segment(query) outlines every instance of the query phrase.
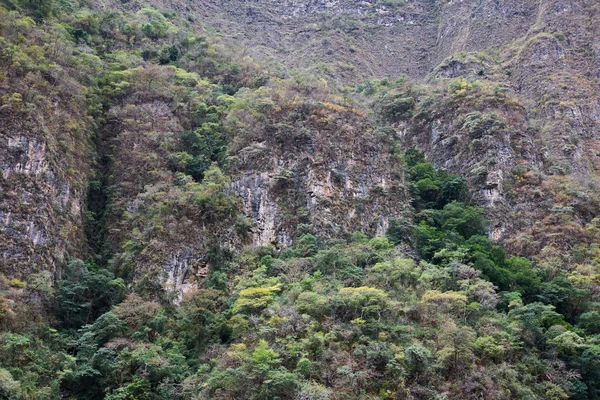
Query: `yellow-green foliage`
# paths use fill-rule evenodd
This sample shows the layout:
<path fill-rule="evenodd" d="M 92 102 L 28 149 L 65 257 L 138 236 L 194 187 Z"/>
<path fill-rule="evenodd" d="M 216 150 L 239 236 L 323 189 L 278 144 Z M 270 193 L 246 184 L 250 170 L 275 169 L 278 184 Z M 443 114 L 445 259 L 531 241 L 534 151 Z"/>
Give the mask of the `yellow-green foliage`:
<path fill-rule="evenodd" d="M 9 283 L 10 286 L 17 288 L 24 288 L 27 286 L 26 282 L 24 282 L 16 278 L 13 278 Z"/>
<path fill-rule="evenodd" d="M 476 87 L 476 83 L 468 80 L 464 78 L 461 78 L 453 82 L 452 82 L 448 89 L 448 93 L 453 94 L 457 98 L 465 96 L 468 92 L 472 90 Z"/>
<path fill-rule="evenodd" d="M 234 305 L 233 312 L 248 311 L 257 311 L 267 306 L 273 299 L 276 294 L 281 291 L 281 285 L 275 285 L 277 286 L 249 288 L 241 291 L 240 290 L 239 297 Z"/>
<path fill-rule="evenodd" d="M 422 296 L 419 303 L 422 307 L 423 311 L 428 318 L 434 317 L 436 312 L 459 314 L 464 311 L 465 305 L 466 307 L 467 298 L 464 294 L 452 291 L 443 292 L 439 290 L 427 290 Z"/>
<path fill-rule="evenodd" d="M 175 72 L 174 78 L 174 82 L 180 85 L 192 87 L 198 86 L 200 84 L 200 80 L 199 76 L 195 73 L 186 71 L 178 67 Z"/>
<path fill-rule="evenodd" d="M 333 300 L 336 307 L 339 313 L 346 318 L 353 319 L 358 317 L 362 318 L 377 317 L 381 315 L 390 305 L 387 293 L 380 289 L 364 286 L 355 288 L 341 288 Z"/>

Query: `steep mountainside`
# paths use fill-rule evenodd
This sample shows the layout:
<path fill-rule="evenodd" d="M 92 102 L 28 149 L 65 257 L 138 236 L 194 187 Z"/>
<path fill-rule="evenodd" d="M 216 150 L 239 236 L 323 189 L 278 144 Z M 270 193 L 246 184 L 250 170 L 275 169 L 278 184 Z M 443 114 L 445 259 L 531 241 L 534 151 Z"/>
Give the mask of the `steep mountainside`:
<path fill-rule="evenodd" d="M 600 368 L 600 2 L 593 0 L 205 0 L 124 0 L 120 1 L 0 0 L 0 349 L 0 397 L 12 399 L 467 399 L 600 399 Z"/>
<path fill-rule="evenodd" d="M 596 197 L 594 187 L 581 187 L 580 180 L 590 180 L 597 170 L 597 132 L 600 112 L 598 48 L 598 3 L 591 1 L 459 1 L 387 1 L 383 2 L 333 1 L 286 2 L 282 1 L 211 1 L 199 3 L 155 3 L 179 12 L 194 23 L 201 21 L 204 28 L 215 33 L 225 45 L 244 55 L 267 61 L 284 76 L 295 68 L 303 68 L 318 76 L 325 76 L 333 86 L 355 85 L 374 77 L 396 78 L 404 73 L 416 83 L 425 80 L 429 85 L 418 90 L 421 99 L 436 98 L 440 100 L 429 105 L 429 119 L 425 121 L 408 116 L 395 126 L 405 146 L 417 145 L 436 164 L 468 178 L 479 202 L 490 207 L 489 214 L 495 225 L 494 238 L 511 241 L 511 248 L 528 255 L 539 254 L 547 239 L 531 221 L 547 221 L 551 226 L 553 206 L 575 207 L 574 224 L 582 228 L 591 221 L 590 214 L 583 209 L 596 206 L 583 204 Z M 502 118 L 502 133 L 486 132 L 465 138 L 465 118 L 470 112 L 495 113 Z M 460 93 L 450 100 L 440 95 L 460 78 L 470 79 L 466 96 Z M 551 242 L 563 250 L 572 247 L 571 232 L 560 233 Z M 131 2 L 122 7 L 135 10 L 141 6 Z"/>
<path fill-rule="evenodd" d="M 311 74 L 324 76 L 332 87 L 362 83 L 373 77 L 408 75 L 410 92 L 405 96 L 397 90 L 388 96 L 413 98 L 419 115 L 385 116 L 381 119 L 392 126 L 404 147 L 417 146 L 435 163 L 467 178 L 479 204 L 486 206 L 493 225 L 493 237 L 522 255 L 537 255 L 549 245 L 563 251 L 588 240 L 583 230 L 594 218 L 596 191 L 594 183 L 598 156 L 596 135 L 600 116 L 598 48 L 598 4 L 590 1 L 548 2 L 434 2 L 430 1 L 342 2 L 266 2 L 211 1 L 199 3 L 157 2 L 157 6 L 187 15 L 190 29 L 215 34 L 216 42 L 233 52 L 267 62 L 271 73 L 296 76 L 296 81 L 310 79 Z M 349 122 L 343 113 L 322 126 L 296 119 L 291 125 L 282 119 L 283 111 L 263 113 L 264 122 L 248 121 L 258 130 L 253 137 L 237 137 L 232 156 L 236 155 L 234 187 L 244 202 L 245 215 L 257 224 L 251 229 L 252 243 L 292 243 L 297 222 L 285 222 L 284 214 L 307 208 L 307 218 L 324 233 L 338 232 L 353 219 L 355 204 L 346 204 L 333 211 L 327 203 L 338 196 L 333 181 L 341 179 L 342 199 L 364 198 L 371 188 L 396 186 L 391 175 L 400 173 L 398 168 L 384 168 L 395 164 L 382 160 L 371 166 L 353 158 L 357 156 L 371 162 L 381 146 L 343 127 L 352 125 L 361 132 L 373 131 L 360 108 L 349 104 L 349 86 L 334 101 L 341 110 L 328 110 L 324 101 L 325 112 L 354 113 Z M 17 257 L 31 263 L 42 250 L 35 247 L 51 240 L 51 248 L 45 250 L 50 264 L 66 250 L 77 254 L 82 247 L 81 209 L 86 177 L 58 181 L 54 174 L 66 168 L 45 159 L 46 148 L 55 152 L 44 139 L 31 140 L 13 129 L 6 134 L 5 180 L 15 172 L 47 181 L 48 188 L 14 195 L 31 205 L 24 197 L 60 193 L 60 208 L 71 209 L 72 217 L 40 210 L 37 223 L 30 210 L 21 216 L 7 205 L 3 211 L 3 224 L 18 235 L 23 244 L 3 252 L 5 259 Z M 369 219 L 371 232 L 384 232 L 387 218 L 403 210 L 385 207 L 356 217 Z M 282 148 L 275 149 L 260 136 L 272 137 L 288 127 L 302 128 L 306 138 L 290 138 L 300 147 L 288 154 L 286 133 L 279 133 Z M 293 180 L 280 174 L 296 174 L 292 201 L 281 207 L 281 193 L 269 189 Z M 165 132 L 182 132 L 186 123 L 164 105 Z M 330 140 L 339 133 L 338 150 L 302 160 L 298 151 L 324 151 L 322 139 Z M 103 6 L 135 11 L 141 20 L 153 20 L 140 2 Z M 147 49 L 152 39 L 164 43 L 180 41 L 166 31 L 135 44 Z M 294 109 L 293 89 L 286 89 L 289 100 L 272 100 L 268 94 L 259 94 L 280 108 Z M 163 104 L 150 96 L 138 112 L 154 114 Z M 562 230 L 553 226 L 558 206 L 572 222 Z M 255 163 L 262 146 L 266 146 L 272 164 Z M 137 189 L 114 201 L 118 204 L 134 201 Z M 300 94 L 315 101 L 333 89 L 318 89 L 321 95 Z M 127 185 L 127 175 L 114 178 L 117 185 Z M 69 225 L 59 229 L 62 223 L 47 223 L 59 216 Z M 64 164 L 80 174 L 86 167 Z M 75 140 L 85 147 L 89 140 L 84 137 Z M 468 129 L 466 120 L 482 126 Z M 134 121 L 142 134 L 148 128 Z M 370 94 L 370 98 L 382 97 L 382 91 Z M 310 199 L 324 195 L 325 203 Z M 14 123 L 12 118 L 4 126 L 7 130 Z M 369 98 L 358 97 L 359 102 L 369 103 Z M 367 202 L 368 207 L 377 206 L 378 202 Z M 152 179 L 140 183 L 141 187 L 151 183 Z M 6 193 L 14 193 L 7 182 Z M 360 148 L 370 142 L 371 150 Z M 295 68 L 305 68 L 300 76 Z M 309 167 L 306 162 L 326 169 Z M 357 219 L 358 226 L 368 227 Z M 128 118 L 122 113 L 115 118 Z"/>
<path fill-rule="evenodd" d="M 584 235 L 576 232 L 590 223 L 597 195 L 593 182 L 598 166 L 597 132 L 599 123 L 600 97 L 598 52 L 600 48 L 598 32 L 599 5 L 592 1 L 495 1 L 325 2 L 228 2 L 186 5 L 186 10 L 203 16 L 222 32 L 225 40 L 237 43 L 247 54 L 281 63 L 283 68 L 308 67 L 336 82 L 355 84 L 372 77 L 407 75 L 416 82 L 425 78 L 430 86 L 418 88 L 419 100 L 433 99 L 426 119 L 407 116 L 395 126 L 406 146 L 417 145 L 436 164 L 468 178 L 479 202 L 490 207 L 489 214 L 495 225 L 494 238 L 509 241 L 511 248 L 523 254 L 534 255 L 551 244 L 563 251 L 573 247 Z M 484 113 L 483 118 L 472 122 L 486 124 L 486 114 L 498 114 L 502 128 L 467 134 L 465 119 L 471 112 Z M 554 232 L 554 207 L 574 207 L 573 222 L 567 232 Z M 464 88 L 452 88 L 462 77 L 470 80 Z M 441 95 L 447 88 L 456 96 Z M 544 233 L 547 229 L 553 230 L 551 239 Z"/>
<path fill-rule="evenodd" d="M 56 271 L 57 264 L 65 261 L 65 252 L 80 256 L 87 252 L 82 222 L 85 212 L 84 199 L 88 188 L 92 155 L 90 139 L 93 134 L 93 122 L 87 113 L 88 100 L 85 83 L 90 82 L 86 75 L 94 72 L 80 58 L 67 55 L 73 46 L 56 36 L 61 34 L 55 30 L 28 32 L 36 25 L 32 20 L 13 14 L 2 13 L 0 45 L 0 95 L 2 103 L 0 107 L 0 168 L 2 172 L 0 179 L 0 263 L 8 276 L 23 276 L 42 271 Z"/>

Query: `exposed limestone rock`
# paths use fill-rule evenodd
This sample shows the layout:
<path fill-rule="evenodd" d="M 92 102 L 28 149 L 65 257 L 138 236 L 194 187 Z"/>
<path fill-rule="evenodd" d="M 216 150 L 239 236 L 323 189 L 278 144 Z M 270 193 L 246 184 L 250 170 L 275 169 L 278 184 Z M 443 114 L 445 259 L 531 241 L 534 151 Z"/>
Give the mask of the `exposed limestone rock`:
<path fill-rule="evenodd" d="M 281 221 L 283 217 L 281 209 L 276 202 L 269 198 L 268 194 L 271 178 L 267 172 L 245 176 L 233 183 L 232 188 L 243 200 L 245 214 L 254 220 L 255 225 L 252 229 L 252 234 L 253 244 L 258 245 L 262 245 L 272 243 L 281 243 L 285 245 L 291 245 L 291 239 L 288 233 L 284 231 L 279 231 Z"/>
<path fill-rule="evenodd" d="M 191 253 L 187 252 L 175 254 L 169 257 L 164 267 L 165 272 L 167 276 L 163 285 L 166 289 L 175 292 L 174 303 L 179 305 L 184 295 L 198 287 L 198 282 L 208 276 L 208 267 L 202 264 L 202 261 Z"/>
<path fill-rule="evenodd" d="M 57 171 L 67 167 L 65 158 L 54 158 L 49 151 L 49 140 L 54 140 L 45 136 L 37 137 L 24 129 L 29 124 L 36 126 L 26 120 L 9 122 L 0 128 L 0 250 L 3 272 L 9 276 L 23 276 L 41 269 L 54 271 L 58 263 L 62 262 L 65 250 L 70 249 L 74 255 L 83 250 L 82 208 L 86 182 L 69 180 L 65 177 L 58 177 Z"/>

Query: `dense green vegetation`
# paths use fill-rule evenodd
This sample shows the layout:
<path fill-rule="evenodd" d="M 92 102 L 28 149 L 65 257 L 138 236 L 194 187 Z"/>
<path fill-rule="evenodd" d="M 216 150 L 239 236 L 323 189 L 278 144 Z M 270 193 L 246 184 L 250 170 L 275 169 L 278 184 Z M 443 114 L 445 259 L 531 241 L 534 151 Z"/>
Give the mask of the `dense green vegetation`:
<path fill-rule="evenodd" d="M 0 78 L 3 105 L 18 112 L 42 106 L 45 98 L 65 96 L 68 67 L 76 65 L 85 72 L 74 78 L 83 89 L 90 132 L 90 153 L 106 151 L 117 143 L 128 149 L 125 155 L 110 152 L 98 157 L 91 185 L 87 226 L 90 249 L 85 260 L 72 257 L 53 274 L 44 269 L 21 280 L 0 276 L 0 399 L 48 399 L 63 398 L 119 400 L 162 399 L 600 399 L 600 313 L 597 274 L 511 255 L 491 240 L 484 210 L 472 203 L 466 180 L 435 166 L 418 151 L 389 146 L 401 162 L 412 203 L 404 216 L 390 219 L 385 237 L 370 237 L 371 231 L 319 238 L 305 219 L 293 246 L 231 247 L 222 239 L 229 228 L 243 239 L 252 223 L 243 218 L 239 199 L 229 190 L 230 172 L 240 167 L 241 155 L 260 163 L 260 150 L 244 143 L 264 127 L 272 115 L 306 128 L 311 117 L 324 124 L 333 113 L 351 108 L 332 103 L 319 89 L 320 81 L 265 72 L 246 59 L 237 61 L 196 33 L 176 14 L 146 7 L 134 14 L 114 11 L 68 13 L 45 2 L 7 2 L 9 11 L 0 7 Z M 161 255 L 184 237 L 203 237 L 208 271 L 204 279 L 180 299 L 160 282 Z M 419 116 L 425 106 L 407 93 L 395 97 L 382 93 L 375 108 L 385 122 Z M 497 115 L 467 114 L 464 128 L 475 138 L 503 127 Z M 297 146 L 310 141 L 305 131 L 287 126 L 269 126 L 279 146 Z M 290 104 L 272 102 L 286 91 L 294 94 Z M 293 173 L 283 170 L 278 183 L 284 188 Z M 358 90 L 376 94 L 371 84 Z M 315 92 L 324 98 L 309 102 Z"/>
<path fill-rule="evenodd" d="M 9 398 L 39 398 L 66 395 L 77 398 L 137 399 L 180 398 L 332 398 L 394 398 L 405 395 L 414 398 L 468 397 L 503 398 L 598 399 L 599 376 L 596 366 L 600 348 L 597 335 L 600 331 L 600 314 L 593 310 L 593 293 L 573 275 L 549 276 L 549 272 L 523 258 L 509 257 L 486 237 L 486 224 L 481 210 L 456 200 L 467 193 L 441 189 L 456 184 L 457 177 L 434 168 L 418 154 L 410 150 L 405 156 L 418 211 L 412 219 L 396 220 L 390 225 L 387 238 L 368 238 L 360 232 L 345 240 L 301 236 L 296 246 L 281 252 L 269 247 L 249 248 L 236 257 L 221 257 L 203 288 L 186 296 L 177 308 L 165 300 L 146 298 L 126 291 L 123 281 L 90 262 L 71 261 L 55 291 L 44 293 L 46 300 L 55 303 L 56 328 L 40 323 L 15 332 L 3 332 L 2 387 Z M 434 175 L 438 190 L 418 191 Z M 417 250 L 419 258 L 405 254 L 406 245 Z M 43 292 L 29 283 L 31 294 Z"/>

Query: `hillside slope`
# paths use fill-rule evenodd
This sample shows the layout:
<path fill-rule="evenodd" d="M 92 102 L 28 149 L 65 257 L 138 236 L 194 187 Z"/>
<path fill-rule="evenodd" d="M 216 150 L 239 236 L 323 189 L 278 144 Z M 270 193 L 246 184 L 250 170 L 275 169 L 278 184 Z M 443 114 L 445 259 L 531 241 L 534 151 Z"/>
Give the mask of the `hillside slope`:
<path fill-rule="evenodd" d="M 581 187 L 582 180 L 593 181 L 598 167 L 597 134 L 600 110 L 598 48 L 598 5 L 592 1 L 511 1 L 499 3 L 494 1 L 471 1 L 301 2 L 267 1 L 261 2 L 209 1 L 200 3 L 158 2 L 158 6 L 175 10 L 219 37 L 223 45 L 242 55 L 267 62 L 273 70 L 286 76 L 297 69 L 328 79 L 330 84 L 351 95 L 354 87 L 376 77 L 395 79 L 404 74 L 416 85 L 426 82 L 428 86 L 419 88 L 420 99 L 441 98 L 430 106 L 428 121 L 407 118 L 395 127 L 405 147 L 418 146 L 436 164 L 468 178 L 480 204 L 488 206 L 496 240 L 509 240 L 513 250 L 529 255 L 539 254 L 549 238 L 538 233 L 548 227 L 534 227 L 531 221 L 545 221 L 552 226 L 552 207 L 574 207 L 574 225 L 570 232 L 561 233 L 549 242 L 562 250 L 573 247 L 572 233 L 592 222 L 589 209 L 595 209 L 595 187 Z M 506 125 L 501 134 L 485 133 L 472 144 L 473 137 L 465 138 L 464 117 L 471 112 L 498 113 Z M 441 99 L 443 92 L 462 77 L 481 86 L 463 98 Z M 140 6 L 131 2 L 121 7 L 136 10 Z M 575 241 L 585 240 L 576 233 Z"/>
<path fill-rule="evenodd" d="M 377 1 L 174 0 L 85 2 L 0 0 L 0 349 L 0 397 L 20 399 L 80 398 L 85 399 L 600 399 L 600 229 L 598 125 L 600 121 L 600 6 L 596 1 L 388 0 Z"/>

